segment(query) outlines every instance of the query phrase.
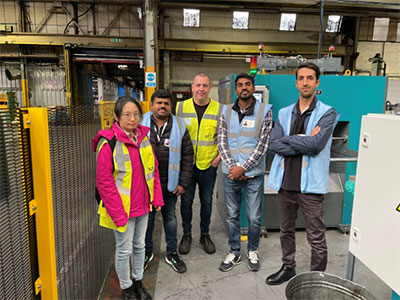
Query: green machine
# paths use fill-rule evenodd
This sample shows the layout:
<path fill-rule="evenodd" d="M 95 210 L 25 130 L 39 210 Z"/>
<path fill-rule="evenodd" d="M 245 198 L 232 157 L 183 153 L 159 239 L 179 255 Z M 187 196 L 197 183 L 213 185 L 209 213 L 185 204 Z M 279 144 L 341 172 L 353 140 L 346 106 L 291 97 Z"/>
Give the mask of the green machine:
<path fill-rule="evenodd" d="M 327 227 L 335 227 L 347 232 L 350 226 L 353 203 L 353 195 L 346 191 L 344 187 L 346 182 L 355 178 L 356 172 L 356 164 L 361 122 L 361 117 L 369 113 L 383 113 L 384 111 L 387 83 L 387 78 L 380 76 L 349 76 L 321 75 L 317 95 L 318 99 L 335 108 L 341 115 L 339 122 L 334 131 L 331 152 L 331 159 L 329 179 L 329 191 L 324 200 L 325 220 Z M 273 105 L 273 119 L 275 120 L 280 109 L 294 103 L 298 98 L 298 92 L 295 86 L 295 75 L 266 75 L 256 75 L 255 81 L 256 91 L 254 95 L 257 99 Z M 264 187 L 264 193 L 262 233 L 269 229 L 279 229 L 279 212 L 277 200 L 277 193 L 267 188 L 266 183 L 268 179 L 269 170 L 274 154 L 268 151 Z M 219 80 L 219 102 L 229 104 L 236 100 L 234 82 L 237 76 L 233 74 Z M 248 225 L 243 197 L 240 219 L 242 233 L 246 235 Z M 217 182 L 218 199 L 223 200 L 223 188 L 222 179 L 219 178 Z M 306 224 L 300 212 L 296 224 L 296 228 L 304 228 Z"/>

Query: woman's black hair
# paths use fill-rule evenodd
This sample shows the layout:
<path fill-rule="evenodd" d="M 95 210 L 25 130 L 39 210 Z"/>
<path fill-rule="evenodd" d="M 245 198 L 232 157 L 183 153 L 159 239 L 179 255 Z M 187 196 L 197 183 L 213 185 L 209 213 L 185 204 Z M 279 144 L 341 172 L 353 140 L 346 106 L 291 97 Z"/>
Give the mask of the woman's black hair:
<path fill-rule="evenodd" d="M 114 112 L 117 117 L 120 118 L 124 106 L 129 102 L 130 102 L 134 103 L 137 107 L 139 111 L 140 115 L 142 115 L 142 109 L 138 101 L 132 97 L 128 96 L 123 96 L 119 98 L 118 98 L 115 104 Z"/>

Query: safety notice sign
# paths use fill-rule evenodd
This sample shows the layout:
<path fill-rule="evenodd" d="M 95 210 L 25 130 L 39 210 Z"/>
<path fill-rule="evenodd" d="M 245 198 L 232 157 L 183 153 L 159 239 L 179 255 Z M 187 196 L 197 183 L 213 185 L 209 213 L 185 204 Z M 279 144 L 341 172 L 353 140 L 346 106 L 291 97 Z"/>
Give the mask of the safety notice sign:
<path fill-rule="evenodd" d="M 154 72 L 146 72 L 145 75 L 145 87 L 156 87 L 156 73 Z"/>

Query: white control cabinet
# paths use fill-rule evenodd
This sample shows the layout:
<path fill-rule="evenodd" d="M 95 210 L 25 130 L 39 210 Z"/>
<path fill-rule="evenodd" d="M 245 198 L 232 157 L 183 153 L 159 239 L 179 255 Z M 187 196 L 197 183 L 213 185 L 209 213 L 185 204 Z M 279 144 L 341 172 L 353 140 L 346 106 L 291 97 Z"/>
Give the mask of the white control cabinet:
<path fill-rule="evenodd" d="M 386 283 L 391 289 L 400 295 L 400 160 L 400 116 L 379 114 L 370 114 L 362 118 L 355 190 L 349 248 L 350 252 Z"/>

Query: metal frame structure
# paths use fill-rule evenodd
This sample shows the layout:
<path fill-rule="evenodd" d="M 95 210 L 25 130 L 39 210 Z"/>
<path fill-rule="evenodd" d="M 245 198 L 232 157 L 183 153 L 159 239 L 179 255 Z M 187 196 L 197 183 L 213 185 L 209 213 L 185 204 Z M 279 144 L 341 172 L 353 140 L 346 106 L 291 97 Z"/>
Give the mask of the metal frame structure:
<path fill-rule="evenodd" d="M 33 178 L 39 179 L 33 181 L 36 218 L 37 241 L 40 280 L 36 282 L 35 287 L 37 291 L 41 291 L 41 295 L 42 299 L 57 299 L 57 287 L 56 264 L 53 213 L 52 188 L 50 160 L 49 131 L 48 125 L 47 108 L 28 108 L 28 115 L 24 121 L 30 127 L 32 164 L 32 168 Z"/>

